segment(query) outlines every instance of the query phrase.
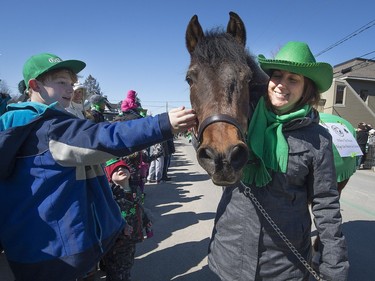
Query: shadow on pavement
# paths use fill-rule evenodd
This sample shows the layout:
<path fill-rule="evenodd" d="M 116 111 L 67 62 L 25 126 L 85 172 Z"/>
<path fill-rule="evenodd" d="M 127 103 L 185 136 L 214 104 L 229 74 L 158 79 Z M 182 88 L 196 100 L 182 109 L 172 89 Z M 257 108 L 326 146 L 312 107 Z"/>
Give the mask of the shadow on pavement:
<path fill-rule="evenodd" d="M 368 257 L 374 257 L 375 249 L 374 237 L 375 237 L 375 221 L 368 221 L 359 220 L 355 221 L 343 222 L 343 232 L 345 236 L 348 245 L 349 259 L 350 263 L 349 280 L 375 280 L 375 274 L 374 259 Z"/>
<path fill-rule="evenodd" d="M 180 153 L 175 153 L 171 162 L 171 166 L 168 171 L 171 181 L 156 185 L 147 185 L 145 189 L 146 195 L 145 204 L 146 210 L 149 209 L 151 218 L 154 224 L 154 236 L 137 245 L 136 258 L 132 273 L 133 280 L 149 280 L 162 281 L 173 280 L 218 281 L 219 279 L 211 272 L 206 264 L 202 265 L 199 269 L 199 264 L 207 257 L 210 232 L 198 241 L 194 231 L 198 227 L 198 223 L 206 221 L 213 221 L 215 217 L 215 212 L 202 212 L 191 207 L 195 205 L 183 208 L 187 204 L 198 204 L 198 201 L 203 200 L 203 195 L 192 194 L 191 189 L 194 182 L 199 182 L 209 180 L 208 175 L 194 172 L 189 170 L 188 166 L 195 165 L 190 161 L 186 160 L 186 156 Z M 181 234 L 175 235 L 181 231 L 186 231 L 187 228 L 193 232 L 182 237 Z M 178 142 L 175 147 L 178 148 Z M 192 273 L 192 268 L 195 268 Z"/>

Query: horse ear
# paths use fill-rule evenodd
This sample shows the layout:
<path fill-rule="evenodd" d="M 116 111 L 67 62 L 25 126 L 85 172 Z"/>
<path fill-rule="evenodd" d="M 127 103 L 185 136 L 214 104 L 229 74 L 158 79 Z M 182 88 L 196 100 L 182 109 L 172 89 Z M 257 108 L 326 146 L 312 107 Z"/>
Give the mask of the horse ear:
<path fill-rule="evenodd" d="M 246 44 L 246 31 L 245 26 L 242 20 L 236 13 L 232 12 L 230 12 L 229 15 L 230 15 L 230 19 L 227 26 L 227 33 L 231 34 L 241 45 L 245 46 Z"/>
<path fill-rule="evenodd" d="M 190 54 L 194 51 L 198 41 L 204 37 L 204 34 L 201 26 L 198 20 L 198 19 L 197 15 L 194 15 L 191 19 L 188 25 L 186 32 L 186 46 Z"/>

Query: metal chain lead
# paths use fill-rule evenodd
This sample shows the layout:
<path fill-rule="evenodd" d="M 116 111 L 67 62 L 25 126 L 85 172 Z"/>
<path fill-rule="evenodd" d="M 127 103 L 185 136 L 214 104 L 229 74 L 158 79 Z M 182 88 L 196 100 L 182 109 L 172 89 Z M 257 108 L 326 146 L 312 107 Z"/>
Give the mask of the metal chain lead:
<path fill-rule="evenodd" d="M 243 183 L 244 182 L 240 181 L 241 185 L 245 188 L 244 192 L 245 196 L 249 197 L 268 222 L 286 244 L 288 247 L 292 252 L 305 267 L 313 276 L 317 281 L 325 281 L 318 274 L 309 264 L 302 256 L 288 239 L 273 220 L 268 214 L 266 211 L 251 191 L 251 188 Z"/>

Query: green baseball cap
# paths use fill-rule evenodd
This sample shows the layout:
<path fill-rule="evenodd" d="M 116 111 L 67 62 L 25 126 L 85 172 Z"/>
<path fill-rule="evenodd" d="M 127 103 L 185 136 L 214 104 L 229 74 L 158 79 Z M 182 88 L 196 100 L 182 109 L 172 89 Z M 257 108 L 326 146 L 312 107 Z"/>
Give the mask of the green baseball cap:
<path fill-rule="evenodd" d="M 24 65 L 23 70 L 23 75 L 25 83 L 28 89 L 28 84 L 29 80 L 34 79 L 43 74 L 49 71 L 60 68 L 70 69 L 76 74 L 85 68 L 86 64 L 84 62 L 77 60 L 66 60 L 64 61 L 59 57 L 53 54 L 47 53 L 43 53 L 32 56 L 28 59 Z"/>

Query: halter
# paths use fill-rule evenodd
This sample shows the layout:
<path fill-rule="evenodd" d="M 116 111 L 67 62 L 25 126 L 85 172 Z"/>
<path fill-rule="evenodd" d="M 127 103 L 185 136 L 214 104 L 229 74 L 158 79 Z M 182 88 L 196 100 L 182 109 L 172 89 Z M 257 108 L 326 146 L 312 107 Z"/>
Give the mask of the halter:
<path fill-rule="evenodd" d="M 210 125 L 214 123 L 221 122 L 227 123 L 232 125 L 236 127 L 240 133 L 242 142 L 245 142 L 245 134 L 241 128 L 238 122 L 232 117 L 228 115 L 224 114 L 217 114 L 210 116 L 203 120 L 203 121 L 198 127 L 198 131 L 197 135 L 194 130 L 192 134 L 192 144 L 196 152 L 199 148 L 201 144 L 204 130 Z"/>

